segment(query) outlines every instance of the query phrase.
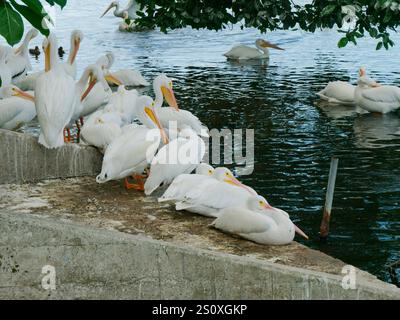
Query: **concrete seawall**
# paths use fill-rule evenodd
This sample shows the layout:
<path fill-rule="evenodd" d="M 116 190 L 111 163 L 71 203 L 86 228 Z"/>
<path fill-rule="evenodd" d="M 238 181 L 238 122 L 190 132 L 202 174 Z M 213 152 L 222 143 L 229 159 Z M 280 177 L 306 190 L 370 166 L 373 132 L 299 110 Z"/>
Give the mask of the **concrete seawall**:
<path fill-rule="evenodd" d="M 154 198 L 144 197 L 142 193 L 124 190 L 120 182 L 97 185 L 92 177 L 68 179 L 52 179 L 96 174 L 99 170 L 100 155 L 92 147 L 68 146 L 58 151 L 43 151 L 33 138 L 10 132 L 0 131 L 0 152 L 7 155 L 7 164 L 1 164 L 0 196 L 0 299 L 244 299 L 400 299 L 400 289 L 356 268 L 356 288 L 347 290 L 342 287 L 342 269 L 346 263 L 294 242 L 287 246 L 262 246 L 221 233 L 208 227 L 209 219 L 181 212 L 175 212 L 170 205 L 160 205 Z M 60 154 L 77 162 L 71 170 L 54 169 L 50 171 L 42 166 L 36 167 L 46 157 L 46 163 L 59 161 Z M 55 267 L 56 290 L 47 290 L 42 286 L 43 266 Z M 18 176 L 3 178 L 3 170 L 13 170 Z M 32 163 L 19 157 L 25 156 L 35 159 Z M 53 180 L 35 182 L 47 178 Z M 28 181 L 33 183 L 17 184 Z M 25 173 L 32 171 L 36 174 Z M 85 160 L 85 164 L 78 163 Z"/>
<path fill-rule="evenodd" d="M 92 147 L 88 146 L 80 146 L 73 144 L 67 145 L 61 148 L 49 150 L 37 143 L 37 138 L 24 134 L 0 129 L 0 148 L 1 152 L 0 171 L 0 184 L 5 183 L 19 183 L 39 181 L 45 179 L 94 175 L 101 171 L 101 166 L 102 156 L 99 151 Z"/>

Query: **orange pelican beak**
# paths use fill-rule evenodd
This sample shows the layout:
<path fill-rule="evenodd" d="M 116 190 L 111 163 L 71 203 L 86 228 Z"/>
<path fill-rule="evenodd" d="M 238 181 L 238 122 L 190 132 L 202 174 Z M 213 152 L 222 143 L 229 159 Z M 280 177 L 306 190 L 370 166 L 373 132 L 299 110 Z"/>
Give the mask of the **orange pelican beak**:
<path fill-rule="evenodd" d="M 114 5 L 113 4 L 112 2 L 109 6 L 100 17 L 101 18 L 110 10 L 112 9 Z"/>
<path fill-rule="evenodd" d="M 168 88 L 164 86 L 161 86 L 161 90 L 163 95 L 169 106 L 174 108 L 175 110 L 179 111 L 179 108 L 175 97 L 174 92 L 172 88 Z"/>
<path fill-rule="evenodd" d="M 34 102 L 35 100 L 34 96 L 30 95 L 30 94 L 23 91 L 19 89 L 15 88 L 12 89 L 14 93 L 13 95 L 16 96 L 20 97 L 27 100 Z"/>
<path fill-rule="evenodd" d="M 50 58 L 51 45 L 49 42 L 45 49 L 44 47 L 45 59 L 45 72 L 51 71 L 50 70 L 51 66 L 50 61 L 51 63 Z"/>
<path fill-rule="evenodd" d="M 164 128 L 162 126 L 158 118 L 153 109 L 149 107 L 145 107 L 145 112 L 149 117 L 156 125 L 160 131 L 162 139 L 164 144 L 168 144 L 169 142 L 169 140 Z"/>
<path fill-rule="evenodd" d="M 104 77 L 107 82 L 110 83 L 114 84 L 118 86 L 122 85 L 123 83 L 118 79 L 116 77 L 109 73 L 109 74 Z"/>
<path fill-rule="evenodd" d="M 293 224 L 295 228 L 295 232 L 307 240 L 310 238 L 298 227 L 294 224 Z"/>
<path fill-rule="evenodd" d="M 268 48 L 273 48 L 279 50 L 284 50 L 284 49 L 280 47 L 275 44 L 271 43 L 267 41 L 263 40 L 261 44 L 260 45 L 261 47 Z"/>
<path fill-rule="evenodd" d="M 75 61 L 76 57 L 80 47 L 80 41 L 79 39 L 75 39 L 74 42 L 74 50 L 72 55 L 71 58 L 70 64 L 72 65 Z"/>
<path fill-rule="evenodd" d="M 97 82 L 97 78 L 92 75 L 90 75 L 90 78 L 88 87 L 81 97 L 81 101 L 82 101 L 86 98 L 93 88 Z"/>

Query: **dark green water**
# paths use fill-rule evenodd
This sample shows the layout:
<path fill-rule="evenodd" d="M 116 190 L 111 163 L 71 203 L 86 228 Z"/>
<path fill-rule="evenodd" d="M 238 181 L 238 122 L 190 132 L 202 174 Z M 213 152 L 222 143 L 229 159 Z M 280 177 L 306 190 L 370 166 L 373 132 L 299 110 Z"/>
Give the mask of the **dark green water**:
<path fill-rule="evenodd" d="M 114 51 L 117 60 L 114 67 L 137 68 L 149 80 L 162 71 L 175 79 L 175 90 L 181 108 L 191 110 L 210 128 L 255 128 L 255 169 L 253 175 L 240 177 L 242 181 L 254 188 L 268 199 L 270 203 L 287 211 L 293 219 L 311 238 L 306 244 L 368 271 L 390 282 L 385 265 L 400 259 L 400 118 L 397 113 L 384 116 L 359 115 L 351 108 L 322 108 L 316 105 L 315 93 L 331 80 L 348 80 L 355 83 L 359 66 L 365 66 L 368 72 L 381 83 L 400 84 L 399 48 L 395 48 L 388 52 L 374 50 L 376 44 L 367 39 L 361 40 L 359 46 L 337 49 L 336 44 L 341 35 L 334 31 L 324 31 L 309 35 L 298 31 L 270 33 L 266 38 L 284 47 L 286 51 L 272 52 L 268 65 L 252 64 L 240 65 L 227 62 L 222 54 L 236 43 L 252 44 L 260 34 L 253 29 L 242 31 L 238 28 L 222 32 L 179 30 L 165 35 L 156 31 L 134 34 L 116 32 L 118 20 L 111 16 L 97 19 L 109 0 L 83 3 L 71 0 L 62 15 L 57 16 L 57 33 L 65 48 L 69 47 L 69 32 L 79 27 L 85 34 L 78 60 L 80 70 L 108 50 Z M 330 159 L 334 154 L 340 158 L 332 217 L 330 238 L 327 244 L 321 245 L 317 239 L 325 195 Z M 41 68 L 42 61 L 33 64 L 35 69 Z M 395 42 L 400 45 L 400 37 L 395 36 Z M 39 39 L 32 45 L 41 44 Z"/>

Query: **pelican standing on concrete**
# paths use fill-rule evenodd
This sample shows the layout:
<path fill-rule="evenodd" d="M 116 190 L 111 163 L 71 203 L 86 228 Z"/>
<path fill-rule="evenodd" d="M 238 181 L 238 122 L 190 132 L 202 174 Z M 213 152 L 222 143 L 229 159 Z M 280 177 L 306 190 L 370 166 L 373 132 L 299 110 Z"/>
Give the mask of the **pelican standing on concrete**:
<path fill-rule="evenodd" d="M 8 58 L 7 64 L 11 71 L 12 75 L 12 80 L 15 85 L 17 83 L 26 77 L 28 70 L 29 72 L 32 68 L 30 61 L 29 52 L 29 42 L 33 39 L 38 35 L 38 31 L 35 29 L 30 29 L 26 35 L 21 45 L 15 50 L 13 55 Z"/>
<path fill-rule="evenodd" d="M 263 39 L 257 39 L 255 43 L 256 48 L 251 47 L 244 45 L 237 45 L 224 54 L 224 56 L 231 60 L 240 60 L 261 59 L 269 59 L 269 52 L 268 48 L 273 48 L 279 50 L 284 50 L 284 49 Z"/>
<path fill-rule="evenodd" d="M 217 217 L 221 209 L 234 206 L 243 207 L 246 203 L 249 197 L 256 195 L 256 192 L 252 189 L 243 184 L 238 179 L 237 180 L 229 169 L 222 167 L 214 170 L 213 177 L 218 181 L 215 183 L 205 184 L 201 186 L 198 186 L 186 192 L 183 200 L 176 203 L 176 210 L 184 210 L 206 216 L 211 217 Z"/>
<path fill-rule="evenodd" d="M 161 74 L 155 78 L 153 82 L 153 87 L 155 94 L 155 99 L 156 109 L 162 124 L 165 128 L 169 128 L 170 124 L 176 126 L 176 129 L 180 130 L 186 127 L 190 127 L 199 135 L 204 136 L 208 136 L 208 130 L 195 115 L 186 110 L 179 109 L 174 93 L 172 80 L 168 78 L 165 74 Z M 164 97 L 170 107 L 162 107 Z"/>
<path fill-rule="evenodd" d="M 14 130 L 19 128 L 24 124 L 29 122 L 35 118 L 36 114 L 34 99 L 32 92 L 24 92 L 15 86 L 13 85 L 8 85 L 0 89 L 2 93 L 4 99 L 0 100 L 0 128 L 10 130 Z"/>
<path fill-rule="evenodd" d="M 253 196 L 248 198 L 245 207 L 231 207 L 221 210 L 216 220 L 211 225 L 225 232 L 238 235 L 243 238 L 253 241 L 260 244 L 273 245 L 285 245 L 290 243 L 294 238 L 296 232 L 300 234 L 304 238 L 308 239 L 307 235 L 295 225 L 290 219 L 288 214 L 284 211 L 270 206 L 266 200 L 260 196 Z"/>
<path fill-rule="evenodd" d="M 179 136 L 160 149 L 152 161 L 149 175 L 144 186 L 146 195 L 150 195 L 162 184 L 170 184 L 175 178 L 181 174 L 190 173 L 201 163 L 205 153 L 205 143 L 189 126 L 179 132 Z"/>
<path fill-rule="evenodd" d="M 116 180 L 125 178 L 125 187 L 128 189 L 144 190 L 144 185 L 141 174 L 152 160 L 159 147 L 162 140 L 166 144 L 168 141 L 166 134 L 158 119 L 153 100 L 147 96 L 141 96 L 138 100 L 137 104 L 139 112 L 138 116 L 144 125 L 140 126 L 134 126 L 118 137 L 108 145 L 105 151 L 101 172 L 96 178 L 97 183 L 104 183 L 111 180 Z M 128 181 L 127 177 L 132 175 L 133 174 L 138 183 L 133 184 Z"/>
<path fill-rule="evenodd" d="M 58 53 L 57 38 L 52 32 L 43 42 L 43 50 L 45 54 L 45 72 L 37 78 L 35 89 L 35 102 L 37 115 L 41 130 L 38 142 L 48 148 L 55 148 L 64 145 L 64 129 L 71 119 L 74 112 L 76 87 L 74 80 L 59 61 Z"/>

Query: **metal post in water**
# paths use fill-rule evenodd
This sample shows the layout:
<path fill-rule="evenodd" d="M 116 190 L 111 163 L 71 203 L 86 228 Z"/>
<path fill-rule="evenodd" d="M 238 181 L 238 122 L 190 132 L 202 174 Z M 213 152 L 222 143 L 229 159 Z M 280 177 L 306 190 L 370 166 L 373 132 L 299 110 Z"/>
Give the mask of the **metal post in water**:
<path fill-rule="evenodd" d="M 332 206 L 333 200 L 334 191 L 336 179 L 338 164 L 339 159 L 335 157 L 332 157 L 331 160 L 328 184 L 326 195 L 325 205 L 324 207 L 323 216 L 320 228 L 320 241 L 326 241 L 329 233 L 329 226 Z"/>

